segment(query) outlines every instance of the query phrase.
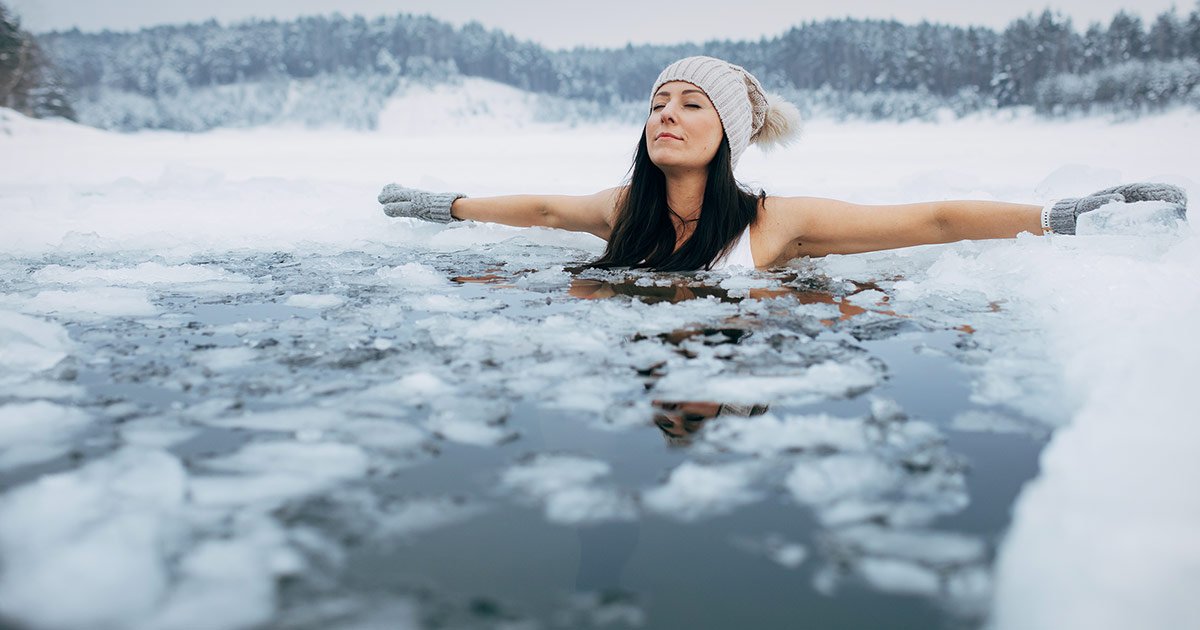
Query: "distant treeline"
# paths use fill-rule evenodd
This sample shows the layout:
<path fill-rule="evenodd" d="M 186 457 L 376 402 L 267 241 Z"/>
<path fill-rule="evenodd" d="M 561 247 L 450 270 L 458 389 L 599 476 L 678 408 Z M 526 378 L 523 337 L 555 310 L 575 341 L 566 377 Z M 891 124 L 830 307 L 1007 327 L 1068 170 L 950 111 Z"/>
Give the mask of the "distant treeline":
<path fill-rule="evenodd" d="M 53 66 L 35 37 L 21 29 L 18 21 L 4 5 L 0 3 L 0 106 L 16 110 L 27 115 L 41 117 L 55 116 L 74 118 L 74 113 Z"/>
<path fill-rule="evenodd" d="M 276 86 L 295 81 L 352 84 L 357 77 L 372 95 L 360 95 L 365 107 L 375 107 L 403 82 L 441 80 L 462 75 L 484 77 L 544 95 L 613 105 L 641 101 L 658 70 L 679 57 L 696 54 L 716 55 L 749 68 L 771 89 L 789 93 L 805 107 L 880 118 L 921 116 L 945 106 L 958 113 L 1028 104 L 1048 116 L 1101 110 L 1134 114 L 1178 103 L 1200 103 L 1200 1 L 1187 17 L 1165 11 L 1147 27 L 1139 17 L 1120 11 L 1107 25 L 1093 24 L 1080 34 L 1068 19 L 1049 11 L 1015 20 L 1004 31 L 927 23 L 907 25 L 892 21 L 843 19 L 803 23 L 774 38 L 751 41 L 715 41 L 697 44 L 555 51 L 473 23 L 457 28 L 429 17 L 406 15 L 375 18 L 307 17 L 288 22 L 251 21 L 225 27 L 215 22 L 151 28 L 130 33 L 66 31 L 40 35 L 39 42 L 60 71 L 62 83 L 79 111 L 106 107 L 105 116 L 92 116 L 94 124 L 127 128 L 154 126 L 182 128 L 222 124 L 220 119 L 189 122 L 176 115 L 149 115 L 162 102 L 182 103 L 181 95 L 226 95 L 234 85 Z M 366 127 L 374 120 L 369 112 L 355 115 Z"/>

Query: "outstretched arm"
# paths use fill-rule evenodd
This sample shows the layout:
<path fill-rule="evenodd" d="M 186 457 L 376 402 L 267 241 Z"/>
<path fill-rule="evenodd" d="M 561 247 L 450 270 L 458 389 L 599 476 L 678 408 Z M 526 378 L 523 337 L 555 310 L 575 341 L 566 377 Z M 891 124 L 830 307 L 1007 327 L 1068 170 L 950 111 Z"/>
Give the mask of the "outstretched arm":
<path fill-rule="evenodd" d="M 769 230 L 790 238 L 788 249 L 791 256 L 822 256 L 830 254 L 850 254 L 927 244 L 944 243 L 967 239 L 1011 238 L 1022 232 L 1041 234 L 1041 206 L 991 201 L 944 201 L 895 205 L 864 205 L 823 198 L 793 197 L 772 199 L 768 204 Z"/>
<path fill-rule="evenodd" d="M 445 223 L 455 220 L 473 220 L 499 223 L 520 227 L 544 226 L 572 231 L 587 232 L 606 240 L 610 237 L 621 188 L 614 188 L 583 196 L 551 195 L 521 195 L 475 198 L 469 198 L 459 193 L 434 193 L 390 184 L 379 194 L 379 202 L 384 205 L 385 214 L 395 217 L 409 217 Z"/>
<path fill-rule="evenodd" d="M 460 198 L 452 203 L 451 214 L 455 219 L 492 222 L 521 227 L 541 226 L 590 233 L 606 240 L 610 237 L 619 188 L 612 188 L 590 195 L 578 196 L 556 195 L 523 195 L 477 198 Z"/>

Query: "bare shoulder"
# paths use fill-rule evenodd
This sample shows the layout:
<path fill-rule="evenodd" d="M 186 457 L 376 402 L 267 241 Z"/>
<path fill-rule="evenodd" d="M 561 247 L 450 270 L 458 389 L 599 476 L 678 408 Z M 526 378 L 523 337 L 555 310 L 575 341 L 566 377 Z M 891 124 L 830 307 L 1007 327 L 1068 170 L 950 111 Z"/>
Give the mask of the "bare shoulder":
<path fill-rule="evenodd" d="M 773 264 L 783 264 L 795 258 L 808 255 L 822 255 L 826 253 L 813 246 L 824 230 L 823 226 L 841 216 L 851 215 L 858 206 L 848 202 L 827 198 L 798 196 L 794 197 L 768 196 L 762 205 L 756 226 L 760 236 L 764 258 L 769 258 Z"/>
<path fill-rule="evenodd" d="M 763 205 L 760 220 L 766 219 L 774 231 L 794 232 L 797 228 L 802 228 L 806 223 L 825 216 L 853 210 L 857 204 L 829 198 L 798 196 L 790 197 L 768 196 Z"/>

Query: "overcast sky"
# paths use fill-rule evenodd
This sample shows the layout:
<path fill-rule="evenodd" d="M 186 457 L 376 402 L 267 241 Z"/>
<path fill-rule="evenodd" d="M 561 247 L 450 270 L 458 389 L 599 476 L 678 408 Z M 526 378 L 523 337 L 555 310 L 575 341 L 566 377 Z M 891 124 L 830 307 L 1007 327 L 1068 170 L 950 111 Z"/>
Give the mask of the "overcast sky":
<path fill-rule="evenodd" d="M 361 14 L 368 17 L 399 13 L 428 14 L 459 26 L 471 20 L 556 49 L 578 45 L 622 46 L 626 43 L 661 43 L 700 42 L 712 39 L 754 39 L 778 35 L 791 26 L 809 20 L 846 17 L 894 18 L 907 24 L 922 20 L 999 28 L 1029 12 L 1038 13 L 1048 7 L 1072 18 L 1079 32 L 1095 20 L 1106 24 L 1120 8 L 1139 15 L 1148 23 L 1160 13 L 1176 6 L 1183 17 L 1195 7 L 1195 0 L 956 0 L 910 0 L 902 3 L 891 0 L 718 0 L 673 0 L 665 3 L 652 0 L 594 0 L 587 2 L 529 0 L 206 0 L 0 0 L 16 11 L 27 29 L 39 32 L 77 27 L 83 30 L 130 30 L 150 25 L 215 19 L 224 24 L 255 17 L 289 19 L 300 15 L 339 12 L 345 15 Z"/>

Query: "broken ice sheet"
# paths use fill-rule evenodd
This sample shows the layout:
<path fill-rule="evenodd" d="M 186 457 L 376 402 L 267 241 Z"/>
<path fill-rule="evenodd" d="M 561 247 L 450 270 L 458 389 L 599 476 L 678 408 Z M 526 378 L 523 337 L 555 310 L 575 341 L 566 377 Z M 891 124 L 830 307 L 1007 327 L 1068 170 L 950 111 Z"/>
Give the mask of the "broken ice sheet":
<path fill-rule="evenodd" d="M 24 380 L 26 376 L 52 368 L 72 351 L 73 345 L 66 329 L 60 324 L 22 314 L 0 309 L 0 383 Z"/>
<path fill-rule="evenodd" d="M 0 569 L 0 615 L 44 627 L 134 627 L 151 614 L 168 593 L 170 578 L 165 555 L 179 548 L 181 530 L 177 520 L 185 499 L 187 474 L 176 458 L 158 451 L 127 449 L 70 472 L 44 476 L 0 498 L 0 554 L 6 559 Z"/>
<path fill-rule="evenodd" d="M 329 294 L 315 294 L 304 293 L 291 295 L 284 301 L 285 305 L 302 308 L 317 309 L 329 309 L 338 307 L 345 303 L 345 298 L 339 295 Z"/>
<path fill-rule="evenodd" d="M 669 373 L 656 383 L 656 391 L 663 397 L 687 398 L 691 391 L 704 391 L 706 396 L 724 401 L 741 403 L 784 402 L 803 404 L 827 398 L 842 398 L 857 395 L 874 387 L 879 381 L 878 369 L 866 361 L 852 359 L 848 361 L 828 361 L 814 365 L 797 374 L 779 375 L 708 374 L 697 370 L 678 369 Z"/>
<path fill-rule="evenodd" d="M 299 407 L 247 413 L 222 417 L 202 417 L 199 421 L 211 426 L 291 433 L 311 441 L 335 439 L 340 442 L 355 443 L 365 448 L 392 451 L 402 451 L 414 449 L 427 439 L 427 434 L 419 428 L 400 420 L 358 417 L 338 409 L 315 407 Z"/>
<path fill-rule="evenodd" d="M 432 411 L 425 423 L 426 429 L 436 435 L 453 442 L 477 446 L 492 446 L 513 440 L 519 435 L 516 430 L 506 425 L 510 410 L 507 403 L 491 399 L 472 396 L 448 396 L 431 400 Z"/>
<path fill-rule="evenodd" d="M 501 487 L 543 507 L 547 520 L 561 524 L 591 524 L 609 521 L 630 520 L 636 518 L 636 508 L 631 497 L 613 487 L 599 483 L 612 471 L 608 464 L 600 460 L 565 454 L 540 454 L 525 459 L 503 471 L 500 477 Z"/>
<path fill-rule="evenodd" d="M 104 287 L 91 287 L 74 290 L 49 290 L 41 291 L 29 298 L 16 298 L 15 302 L 20 310 L 29 313 L 52 315 L 57 319 L 87 322 L 116 317 L 153 315 L 159 311 L 151 302 L 147 290 L 139 289 Z"/>
<path fill-rule="evenodd" d="M 309 498 L 283 509 L 284 520 L 315 526 L 334 536 L 352 535 L 382 543 L 394 542 L 398 539 L 408 539 L 428 531 L 437 530 L 452 524 L 469 520 L 486 512 L 489 507 L 481 501 L 455 496 L 425 496 L 383 497 L 378 493 L 359 487 Z"/>
<path fill-rule="evenodd" d="M 729 513 L 763 498 L 763 493 L 754 485 L 766 468 L 758 462 L 739 462 L 724 464 L 700 464 L 688 461 L 673 469 L 665 482 L 641 493 L 644 507 L 663 516 L 683 521 L 695 521 Z"/>
<path fill-rule="evenodd" d="M 790 540 L 776 533 L 772 533 L 762 537 L 753 538 L 749 537 L 738 537 L 733 540 L 733 544 L 752 553 L 762 555 L 783 567 L 789 569 L 794 569 L 802 565 L 809 555 L 807 547 L 799 543 Z"/>
<path fill-rule="evenodd" d="M 54 264 L 48 265 L 31 274 L 29 278 L 40 283 L 49 284 L 88 286 L 136 287 L 143 286 L 184 286 L 190 294 L 205 293 L 238 293 L 256 282 L 246 275 L 230 272 L 217 266 L 188 264 L 176 265 L 166 265 L 153 261 L 141 263 L 133 267 L 92 267 L 88 266 L 75 268 Z"/>
<path fill-rule="evenodd" d="M 194 502 L 208 505 L 253 507 L 257 510 L 268 511 L 281 503 L 328 490 L 344 482 L 364 478 L 369 471 L 368 455 L 358 446 L 328 442 L 289 442 L 252 442 L 231 454 L 198 461 L 202 469 L 213 473 L 194 476 L 190 486 Z"/>
<path fill-rule="evenodd" d="M 869 445 L 864 424 L 861 419 L 838 418 L 827 415 L 777 417 L 769 414 L 748 418 L 728 417 L 709 423 L 703 440 L 719 449 L 753 455 L 774 455 L 784 453 L 821 450 L 834 451 L 861 451 L 867 449 Z"/>
<path fill-rule="evenodd" d="M 1084 213 L 1079 216 L 1075 234 L 1082 236 L 1095 235 L 1129 235 L 1142 237 L 1175 234 L 1187 226 L 1185 212 L 1179 207 L 1163 201 L 1143 201 L 1130 203 L 1114 202 L 1102 206 L 1093 211 Z"/>
<path fill-rule="evenodd" d="M 450 284 L 448 277 L 430 266 L 414 262 L 392 267 L 383 268 L 378 270 L 375 275 L 380 279 L 392 285 L 407 291 L 421 291 L 434 288 L 449 288 Z"/>
<path fill-rule="evenodd" d="M 90 415 L 82 410 L 45 401 L 0 405 L 0 470 L 40 462 L 63 455 L 72 448 L 76 436 L 90 425 Z"/>
<path fill-rule="evenodd" d="M 884 592 L 924 596 L 936 599 L 961 614 L 975 614 L 986 609 L 991 587 L 986 546 L 979 538 L 958 533 L 930 530 L 902 529 L 866 524 L 833 530 L 826 537 L 826 546 L 833 564 L 823 570 L 824 588 L 833 588 L 846 573 L 854 573 L 874 588 Z"/>

